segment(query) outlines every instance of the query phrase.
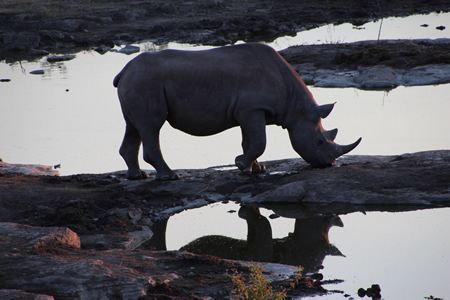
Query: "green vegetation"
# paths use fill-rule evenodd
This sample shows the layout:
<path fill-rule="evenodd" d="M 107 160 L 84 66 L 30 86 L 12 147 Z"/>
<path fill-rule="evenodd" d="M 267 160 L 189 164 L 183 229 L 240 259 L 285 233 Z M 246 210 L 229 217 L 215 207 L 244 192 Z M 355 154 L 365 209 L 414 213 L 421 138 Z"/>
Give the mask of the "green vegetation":
<path fill-rule="evenodd" d="M 264 269 L 261 265 L 255 264 L 250 265 L 250 276 L 248 280 L 248 285 L 243 275 L 235 270 L 231 276 L 227 271 L 227 277 L 231 278 L 233 283 L 233 289 L 230 295 L 232 299 L 246 299 L 250 300 L 254 299 L 257 300 L 268 299 L 275 300 L 282 299 L 286 299 L 286 294 L 285 290 L 278 292 L 273 291 L 269 281 L 263 276 Z"/>

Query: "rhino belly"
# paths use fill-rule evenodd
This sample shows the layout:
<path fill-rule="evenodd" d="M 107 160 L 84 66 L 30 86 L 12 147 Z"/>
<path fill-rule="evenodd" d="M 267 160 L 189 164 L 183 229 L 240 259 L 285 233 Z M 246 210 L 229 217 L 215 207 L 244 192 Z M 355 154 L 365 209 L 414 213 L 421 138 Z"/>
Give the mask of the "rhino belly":
<path fill-rule="evenodd" d="M 215 114 L 210 111 L 209 112 L 203 111 L 190 112 L 178 113 L 171 113 L 169 108 L 169 113 L 167 119 L 170 125 L 175 128 L 186 133 L 197 136 L 207 136 L 216 134 L 221 132 L 227 129 L 237 126 L 237 122 L 226 117 L 226 114 Z"/>

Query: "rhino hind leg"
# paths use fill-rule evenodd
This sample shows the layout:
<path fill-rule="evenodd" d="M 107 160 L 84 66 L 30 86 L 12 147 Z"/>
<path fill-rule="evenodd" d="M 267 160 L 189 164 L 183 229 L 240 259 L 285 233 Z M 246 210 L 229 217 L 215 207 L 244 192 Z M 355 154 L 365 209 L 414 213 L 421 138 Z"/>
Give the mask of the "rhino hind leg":
<path fill-rule="evenodd" d="M 145 161 L 153 166 L 157 172 L 156 175 L 156 180 L 160 181 L 175 180 L 179 179 L 179 175 L 172 171 L 169 167 L 164 160 L 160 149 L 159 136 L 159 131 L 162 124 L 156 130 L 155 127 L 147 126 L 145 131 L 141 135 L 143 143 L 144 157 Z"/>
<path fill-rule="evenodd" d="M 264 112 L 260 112 L 258 113 L 254 113 L 250 118 L 246 118 L 245 122 L 241 123 L 242 141 L 243 155 L 236 156 L 235 162 L 236 166 L 245 174 L 247 175 L 263 173 L 266 171 L 266 167 L 257 161 L 257 158 L 263 154 L 266 144 L 265 121 Z"/>
<path fill-rule="evenodd" d="M 121 146 L 119 151 L 121 155 L 125 161 L 127 165 L 128 169 L 126 177 L 131 180 L 136 180 L 148 178 L 150 176 L 145 172 L 140 169 L 138 159 L 138 154 L 141 142 L 141 139 L 138 132 L 134 126 L 126 119 L 126 129 L 124 138 Z"/>

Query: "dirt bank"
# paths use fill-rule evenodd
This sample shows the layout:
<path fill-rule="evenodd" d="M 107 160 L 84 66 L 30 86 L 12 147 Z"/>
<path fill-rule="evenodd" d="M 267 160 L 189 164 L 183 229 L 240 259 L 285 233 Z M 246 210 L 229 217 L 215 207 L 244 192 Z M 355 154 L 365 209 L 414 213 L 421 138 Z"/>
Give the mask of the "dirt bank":
<path fill-rule="evenodd" d="M 384 17 L 437 12 L 448 12 L 450 8 L 447 1 L 437 0 L 431 2 L 418 0 L 400 1 L 364 1 L 346 0 L 317 2 L 305 1 L 265 1 L 255 0 L 233 1 L 214 1 L 208 0 L 186 1 L 179 0 L 161 1 L 107 1 L 95 2 L 84 0 L 75 2 L 46 0 L 42 1 L 31 0 L 11 1 L 0 2 L 0 60 L 12 61 L 41 56 L 48 52 L 55 53 L 65 53 L 91 49 L 105 51 L 115 45 L 150 40 L 158 43 L 177 42 L 198 44 L 221 45 L 230 44 L 240 40 L 247 41 L 270 41 L 280 36 L 294 35 L 299 31 L 316 27 L 324 24 L 350 22 L 356 25 Z"/>

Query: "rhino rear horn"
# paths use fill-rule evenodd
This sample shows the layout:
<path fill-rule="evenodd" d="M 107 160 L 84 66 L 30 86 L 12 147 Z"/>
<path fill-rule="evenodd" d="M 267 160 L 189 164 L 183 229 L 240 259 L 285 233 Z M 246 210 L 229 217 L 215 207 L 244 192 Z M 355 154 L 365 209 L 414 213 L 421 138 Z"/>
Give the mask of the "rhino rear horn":
<path fill-rule="evenodd" d="M 316 109 L 318 113 L 321 118 L 326 118 L 331 112 L 334 107 L 335 103 L 331 103 L 333 104 L 328 104 L 317 106 Z"/>
<path fill-rule="evenodd" d="M 334 141 L 338 132 L 338 130 L 336 127 L 335 129 L 327 131 L 324 131 L 323 133 L 326 139 L 330 141 Z"/>
<path fill-rule="evenodd" d="M 338 157 L 347 153 L 351 151 L 356 147 L 358 146 L 362 139 L 361 136 L 357 141 L 352 144 L 348 145 L 337 145 L 338 147 L 338 153 L 337 157 Z"/>

